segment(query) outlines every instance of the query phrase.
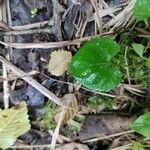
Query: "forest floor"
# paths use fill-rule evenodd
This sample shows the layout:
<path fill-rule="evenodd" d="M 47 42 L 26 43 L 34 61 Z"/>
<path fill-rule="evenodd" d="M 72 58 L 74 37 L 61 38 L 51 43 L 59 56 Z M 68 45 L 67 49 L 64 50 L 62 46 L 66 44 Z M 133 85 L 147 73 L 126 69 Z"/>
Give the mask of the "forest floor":
<path fill-rule="evenodd" d="M 132 17 L 135 0 L 42 0 L 0 0 L 0 59 L 1 63 L 0 70 L 0 109 L 16 106 L 23 101 L 27 102 L 28 111 L 31 127 L 29 131 L 18 138 L 16 142 L 9 148 L 16 149 L 50 149 L 50 147 L 60 150 L 71 150 L 75 149 L 82 150 L 105 150 L 107 149 L 118 150 L 131 146 L 132 141 L 136 141 L 140 137 L 130 129 L 131 122 L 149 108 L 150 104 L 150 82 L 149 69 L 144 65 L 146 61 L 134 52 L 132 45 L 134 43 L 141 43 L 144 47 L 144 57 L 148 56 L 150 52 L 150 41 L 147 37 L 150 33 L 149 29 L 150 22 L 138 22 Z M 48 66 L 51 56 L 54 51 L 63 50 L 69 51 L 74 56 L 82 46 L 88 41 L 96 37 L 105 37 L 112 37 L 120 46 L 120 51 L 117 55 L 116 62 L 118 62 L 123 75 L 121 83 L 114 89 L 108 92 L 93 91 L 79 84 L 68 71 L 59 76 L 55 76 L 49 71 Z M 58 116 L 58 109 L 62 113 L 63 109 L 58 108 L 62 96 L 65 99 L 71 99 L 71 107 L 75 110 L 75 114 L 67 110 L 66 116 L 62 118 L 60 113 Z M 58 61 L 61 67 L 62 60 L 61 57 Z M 63 125 L 59 122 L 63 120 Z"/>

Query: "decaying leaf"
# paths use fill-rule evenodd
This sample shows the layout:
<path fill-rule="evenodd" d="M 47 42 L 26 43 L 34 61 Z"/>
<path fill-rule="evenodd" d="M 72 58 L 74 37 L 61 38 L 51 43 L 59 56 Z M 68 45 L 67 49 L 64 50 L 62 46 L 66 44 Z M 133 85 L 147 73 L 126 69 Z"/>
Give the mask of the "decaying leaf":
<path fill-rule="evenodd" d="M 27 107 L 25 102 L 23 102 L 19 104 L 17 108 L 11 107 L 13 108 L 8 109 L 0 110 L 0 148 L 5 149 L 6 149 L 12 145 L 16 141 L 17 137 L 18 137 L 26 132 L 30 129 L 30 124 L 28 118 L 27 111 Z"/>
<path fill-rule="evenodd" d="M 61 99 L 63 100 L 63 104 L 66 106 L 64 115 L 62 121 L 61 125 L 62 123 L 62 125 L 66 124 L 69 120 L 73 119 L 76 114 L 78 111 L 78 105 L 77 100 L 74 94 L 67 94 Z M 62 107 L 59 107 L 56 112 L 55 118 L 55 122 L 58 123 L 61 113 L 63 109 Z"/>
<path fill-rule="evenodd" d="M 68 66 L 71 60 L 72 56 L 71 52 L 66 51 L 62 50 L 58 50 L 60 51 L 55 51 L 51 53 L 51 58 L 49 62 L 48 69 L 52 75 L 59 76 L 61 76 L 68 68 Z"/>

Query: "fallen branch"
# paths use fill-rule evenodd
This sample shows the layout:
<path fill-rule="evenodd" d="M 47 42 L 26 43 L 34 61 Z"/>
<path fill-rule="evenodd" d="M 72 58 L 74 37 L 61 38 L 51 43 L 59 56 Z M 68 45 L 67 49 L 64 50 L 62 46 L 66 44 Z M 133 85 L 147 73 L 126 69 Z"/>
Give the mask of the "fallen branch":
<path fill-rule="evenodd" d="M 0 60 L 4 65 L 5 63 L 5 66 L 14 72 L 14 73 L 27 82 L 44 95 L 55 103 L 61 106 L 63 106 L 63 104 L 61 102 L 60 98 L 59 98 L 43 86 L 38 82 L 31 77 L 26 73 L 19 68 L 17 67 L 6 59 L 1 56 L 0 55 Z"/>

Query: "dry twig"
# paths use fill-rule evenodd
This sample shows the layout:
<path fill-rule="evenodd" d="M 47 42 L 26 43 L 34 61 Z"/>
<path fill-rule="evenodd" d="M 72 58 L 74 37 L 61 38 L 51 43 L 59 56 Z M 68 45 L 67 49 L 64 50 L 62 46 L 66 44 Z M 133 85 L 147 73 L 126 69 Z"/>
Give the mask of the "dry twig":
<path fill-rule="evenodd" d="M 114 33 L 112 32 L 108 32 L 94 36 L 91 36 L 83 38 L 73 40 L 69 41 L 54 42 L 40 43 L 12 43 L 0 41 L 0 44 L 5 45 L 3 46 L 19 49 L 25 49 L 40 48 L 58 48 L 70 45 L 76 45 L 81 44 L 81 43 L 89 40 L 96 37 L 110 35 Z"/>
<path fill-rule="evenodd" d="M 63 104 L 62 104 L 60 99 L 55 95 L 39 83 L 23 71 L 19 68 L 17 67 L 13 64 L 1 56 L 0 55 L 0 60 L 3 64 L 7 65 L 5 66 L 14 72 L 14 73 L 27 82 L 40 92 L 50 99 L 51 100 L 57 104 L 61 106 L 63 106 Z"/>

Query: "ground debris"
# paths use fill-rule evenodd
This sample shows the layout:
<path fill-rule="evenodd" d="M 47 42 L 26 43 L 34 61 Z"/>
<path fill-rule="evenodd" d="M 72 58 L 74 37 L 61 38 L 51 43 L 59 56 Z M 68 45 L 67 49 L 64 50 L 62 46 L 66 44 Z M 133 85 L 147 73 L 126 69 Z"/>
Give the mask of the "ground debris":
<path fill-rule="evenodd" d="M 74 95 L 77 99 L 71 102 L 66 112 L 66 117 L 70 118 L 61 125 L 60 134 L 63 138 L 58 138 L 57 143 L 60 146 L 55 149 L 58 150 L 71 150 L 76 149 L 80 150 L 99 149 L 105 149 L 104 143 L 107 147 L 114 144 L 117 139 L 115 138 L 113 143 L 104 139 L 101 141 L 89 143 L 85 146 L 80 143 L 99 137 L 107 136 L 123 132 L 121 136 L 118 137 L 120 144 L 130 141 L 128 139 L 135 140 L 134 134 L 130 134 L 134 137 L 126 137 L 126 139 L 122 142 L 119 138 L 127 135 L 123 131 L 128 131 L 130 125 L 134 118 L 131 116 L 120 115 L 116 114 L 122 110 L 121 109 L 117 110 L 113 113 L 103 107 L 100 111 L 92 112 L 90 108 L 84 117 L 86 117 L 85 121 L 77 118 L 78 112 L 84 104 L 87 110 L 88 98 L 97 95 L 114 96 L 118 98 L 118 93 L 112 90 L 108 93 L 97 93 L 84 88 L 78 84 L 66 69 L 60 76 L 56 76 L 48 71 L 48 63 L 50 59 L 50 55 L 55 51 L 64 49 L 73 55 L 78 51 L 78 49 L 84 42 L 89 40 L 94 37 L 112 35 L 119 44 L 120 42 L 121 35 L 120 31 L 124 31 L 124 27 L 127 31 L 131 24 L 133 6 L 135 0 L 64 0 L 10 0 L 10 12 L 4 13 L 8 15 L 7 24 L 0 22 L 0 41 L 8 42 L 8 47 L 0 46 L 0 54 L 17 67 L 21 69 L 28 74 L 33 71 L 37 73 L 30 75 L 33 79 L 45 87 L 60 98 L 67 93 Z M 3 97 L 5 97 L 3 85 L 3 81 L 8 80 L 8 85 L 10 97 L 10 106 L 16 105 L 24 100 L 28 104 L 29 115 L 32 127 L 30 131 L 23 135 L 19 139 L 21 147 L 22 146 L 36 146 L 41 149 L 38 145 L 50 145 L 52 141 L 52 134 L 47 130 L 45 126 L 40 124 L 43 117 L 45 104 L 51 100 L 47 98 L 37 90 L 40 85 L 33 87 L 21 79 L 21 84 L 16 82 L 20 81 L 19 77 L 9 78 L 10 74 L 10 70 L 6 79 L 1 76 L 3 73 L 0 67 L 0 108 L 4 108 L 4 102 Z M 146 107 L 144 102 L 144 108 L 149 108 L 150 104 L 150 89 L 148 86 L 146 90 Z M 78 131 L 70 125 L 68 120 L 74 118 L 74 122 L 81 126 Z M 61 58 L 56 60 L 59 67 L 59 72 L 62 68 L 62 62 Z M 57 117 L 55 114 L 56 123 L 59 120 L 62 109 L 61 108 Z M 135 39 L 132 41 L 139 42 L 141 38 L 133 35 Z M 17 44 L 21 44 L 20 49 L 10 47 L 14 44 L 17 48 Z M 34 9 L 38 11 L 32 17 L 32 12 Z M 132 104 L 136 103 L 136 97 L 133 97 Z M 102 113 L 103 110 L 109 111 L 111 113 Z M 45 48 L 46 44 L 48 46 L 52 44 L 51 48 Z M 27 49 L 27 43 L 31 43 L 29 45 L 30 49 Z M 132 84 L 138 84 L 135 79 Z M 141 97 L 141 101 L 145 100 L 145 97 Z M 94 4 L 98 9 L 99 10 L 94 9 Z M 0 7 L 3 0 L 0 0 Z M 129 102 L 130 99 L 123 100 Z M 150 51 L 145 49 L 146 53 Z M 123 84 L 126 84 L 125 78 Z M 69 137 L 70 141 L 65 139 Z M 81 98 L 77 97 L 82 94 Z M 131 34 L 127 37 L 130 38 Z M 146 25 L 149 22 L 145 22 Z M 136 88 L 130 88 L 137 90 Z M 120 98 L 122 101 L 123 97 Z M 141 109 L 138 113 L 142 111 Z M 66 142 L 71 142 L 67 144 Z"/>

